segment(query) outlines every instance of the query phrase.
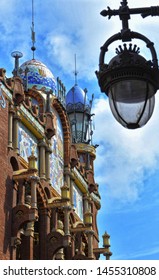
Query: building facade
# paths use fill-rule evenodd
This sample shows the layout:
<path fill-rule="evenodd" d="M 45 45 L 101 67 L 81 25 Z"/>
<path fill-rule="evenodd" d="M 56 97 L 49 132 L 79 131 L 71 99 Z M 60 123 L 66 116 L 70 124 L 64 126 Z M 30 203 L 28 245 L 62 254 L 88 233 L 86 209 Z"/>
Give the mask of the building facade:
<path fill-rule="evenodd" d="M 81 89 L 76 83 L 67 94 L 66 89 L 60 79 L 55 80 L 54 76 L 44 64 L 34 59 L 24 63 L 19 67 L 19 57 L 14 54 L 15 60 L 15 67 L 12 78 L 7 78 L 5 69 L 0 69 L 0 162 L 1 166 L 0 173 L 0 207 L 1 211 L 0 218 L 0 259 L 12 260 L 29 259 L 27 260 L 50 259 L 68 260 L 83 259 L 99 259 L 100 254 L 105 254 L 108 260 L 111 254 L 109 250 L 109 236 L 105 234 L 106 239 L 104 248 L 98 248 L 99 241 L 97 221 L 97 214 L 100 207 L 100 197 L 97 184 L 94 178 L 94 162 L 96 155 L 96 149 L 92 142 L 91 108 L 93 100 L 87 101 L 87 91 Z"/>

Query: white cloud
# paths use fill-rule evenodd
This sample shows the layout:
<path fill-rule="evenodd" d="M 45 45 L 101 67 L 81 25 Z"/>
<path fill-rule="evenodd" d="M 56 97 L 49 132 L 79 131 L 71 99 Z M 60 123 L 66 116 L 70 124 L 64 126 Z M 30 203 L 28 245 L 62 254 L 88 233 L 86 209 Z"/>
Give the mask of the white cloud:
<path fill-rule="evenodd" d="M 68 0 L 70 1 L 61 0 L 55 1 L 51 0 L 39 1 L 34 1 L 35 15 L 36 46 L 37 48 L 36 57 L 44 57 L 44 51 L 49 61 L 49 65 L 53 64 L 52 68 L 54 69 L 54 65 L 58 66 L 62 71 L 72 77 L 72 73 L 74 70 L 74 55 L 76 52 L 77 58 L 77 65 L 80 79 L 84 79 L 89 81 L 95 79 L 94 71 L 98 68 L 98 64 L 100 48 L 109 37 L 121 30 L 121 22 L 117 16 L 110 19 L 102 17 L 99 12 L 108 6 L 112 9 L 118 9 L 121 1 L 108 0 L 108 1 L 103 0 L 99 1 L 93 0 Z M 31 45 L 30 32 L 31 20 L 31 2 L 28 6 L 28 1 L 24 0 L 22 5 L 22 0 L 11 0 L 9 1 L 1 0 L 0 23 L 3 32 L 1 32 L 1 42 L 5 42 L 9 43 L 5 47 L 5 52 L 10 52 L 15 49 L 24 52 L 24 60 L 31 59 L 31 54 L 30 49 Z M 133 30 L 149 30 L 150 22 L 153 24 L 158 19 L 155 17 L 142 20 L 140 16 L 132 16 L 132 20 L 130 20 L 130 28 Z M 129 1 L 129 7 L 139 7 L 143 5 L 142 1 Z M 106 58 L 109 62 L 111 55 L 114 55 L 114 47 L 111 52 L 111 46 Z M 146 5 L 153 5 L 158 4 L 156 0 L 152 1 L 147 1 Z M 2 43 L 1 46 L 3 49 L 4 44 Z M 41 45 L 41 37 L 43 41 Z M 121 43 L 117 41 L 117 45 Z"/>
<path fill-rule="evenodd" d="M 140 195 L 143 191 L 144 181 L 148 179 L 159 167 L 159 153 L 158 146 L 159 132 L 158 128 L 159 118 L 158 113 L 159 105 L 159 101 L 157 100 L 154 114 L 148 124 L 143 128 L 135 130 L 129 130 L 124 128 L 115 121 L 109 108 L 108 100 L 100 99 L 96 101 L 94 108 L 95 115 L 96 129 L 93 140 L 101 146 L 97 149 L 96 168 L 96 179 L 100 186 L 103 194 L 105 187 L 110 196 L 125 202 L 133 202 L 139 199 Z"/>
<path fill-rule="evenodd" d="M 118 16 L 113 17 L 109 20 L 100 15 L 101 10 L 106 9 L 108 5 L 112 9 L 118 9 L 121 1 L 110 1 L 101 0 L 100 2 L 95 0 L 71 1 L 73 0 L 68 1 L 66 6 L 64 0 L 56 2 L 55 0 L 55 5 L 51 9 L 54 14 L 53 20 L 49 22 L 49 29 L 46 23 L 44 16 L 46 12 L 50 18 L 50 6 L 53 1 L 48 1 L 47 9 L 45 8 L 45 12 L 41 17 L 42 25 L 37 31 L 45 33 L 44 45 L 51 63 L 58 65 L 61 70 L 71 76 L 74 69 L 74 55 L 76 52 L 77 58 L 77 65 L 79 73 L 79 78 L 89 80 L 95 79 L 94 71 L 98 68 L 98 64 L 100 48 L 108 38 L 121 30 L 122 24 Z M 143 19 L 138 15 L 136 16 L 132 15 L 130 22 L 130 28 L 134 31 L 140 32 L 144 31 L 149 32 L 149 28 L 152 28 L 152 24 L 158 20 L 159 21 L 158 17 L 150 17 Z M 109 62 L 110 58 L 115 55 L 115 47 L 122 43 L 121 41 L 117 41 L 115 46 L 111 45 L 109 51 L 106 55 L 106 62 Z M 129 7 L 142 7 L 143 3 L 136 0 L 134 1 L 129 1 Z M 157 1 L 147 1 L 146 6 L 152 5 L 156 5 Z M 142 53 L 147 55 L 149 53 L 144 43 L 144 47 Z M 138 42 L 138 46 L 143 46 L 139 39 Z"/>
<path fill-rule="evenodd" d="M 45 46 L 48 50 L 51 61 L 56 64 L 60 66 L 65 73 L 72 75 L 72 71 L 74 71 L 74 55 L 76 52 L 77 58 L 77 66 L 79 73 L 80 79 L 85 78 L 85 80 L 90 80 L 95 78 L 94 71 L 98 68 L 98 64 L 100 48 L 106 39 L 107 39 L 108 33 L 107 27 L 104 19 L 100 16 L 100 12 L 105 4 L 104 0 L 99 3 L 93 0 L 94 1 L 83 1 L 83 6 L 80 1 L 69 1 L 67 7 L 66 4 L 63 10 L 59 9 L 58 19 L 55 15 L 54 24 L 51 32 L 48 32 L 46 35 Z M 113 25 L 111 25 L 111 30 L 113 33 Z"/>
<path fill-rule="evenodd" d="M 50 0 L 44 1 L 35 1 L 35 29 L 37 32 L 37 47 L 36 56 L 45 58 L 49 65 L 58 65 L 62 72 L 71 77 L 74 70 L 74 55 L 76 52 L 77 58 L 77 69 L 79 72 L 79 77 L 86 81 L 96 80 L 94 72 L 98 67 L 98 61 L 100 48 L 109 37 L 115 33 L 121 31 L 121 22 L 118 17 L 113 17 L 109 20 L 100 16 L 100 11 L 110 6 L 111 9 L 118 9 L 121 1 L 105 0 L 98 1 L 94 0 L 71 0 L 67 1 L 63 0 L 54 1 Z M 145 177 L 152 173 L 158 166 L 158 143 L 159 135 L 157 127 L 158 117 L 155 112 L 152 121 L 139 131 L 130 131 L 123 128 L 115 121 L 110 112 L 108 103 L 104 98 L 96 101 L 95 108 L 96 118 L 95 116 L 96 124 L 95 141 L 101 145 L 97 150 L 96 166 L 98 173 L 97 180 L 101 184 L 106 185 L 110 193 L 115 197 L 120 197 L 124 200 L 138 199 Z M 5 64 L 2 57 L 2 66 L 8 64 L 9 58 L 13 69 L 13 61 L 9 53 L 16 49 L 24 53 L 23 61 L 32 58 L 30 49 L 31 45 L 30 35 L 31 17 L 31 2 L 28 6 L 28 1 L 14 0 L 9 1 L 1 0 L 0 20 L 1 36 L 1 48 L 6 56 Z M 132 16 L 132 20 L 130 20 L 130 26 L 132 30 L 141 29 L 148 32 L 149 22 L 153 24 L 159 21 L 158 17 L 149 18 L 141 20 L 141 16 Z M 136 7 L 157 5 L 158 1 L 147 1 L 129 0 L 129 7 Z M 109 59 L 112 53 L 110 50 L 107 55 Z M 156 113 L 159 105 L 157 104 L 155 111 Z M 100 170 L 104 171 L 100 176 Z M 43 38 L 42 42 L 39 40 Z"/>

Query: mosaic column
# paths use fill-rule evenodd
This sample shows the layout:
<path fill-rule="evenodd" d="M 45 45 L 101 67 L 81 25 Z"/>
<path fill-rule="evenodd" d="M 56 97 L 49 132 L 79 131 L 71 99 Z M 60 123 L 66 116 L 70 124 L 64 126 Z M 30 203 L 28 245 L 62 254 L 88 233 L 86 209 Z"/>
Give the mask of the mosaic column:
<path fill-rule="evenodd" d="M 40 141 L 39 144 L 39 152 L 40 158 L 39 156 L 40 162 L 40 178 L 42 179 L 46 179 L 46 164 L 45 159 L 46 161 L 45 157 L 45 153 L 46 145 L 45 141 Z"/>

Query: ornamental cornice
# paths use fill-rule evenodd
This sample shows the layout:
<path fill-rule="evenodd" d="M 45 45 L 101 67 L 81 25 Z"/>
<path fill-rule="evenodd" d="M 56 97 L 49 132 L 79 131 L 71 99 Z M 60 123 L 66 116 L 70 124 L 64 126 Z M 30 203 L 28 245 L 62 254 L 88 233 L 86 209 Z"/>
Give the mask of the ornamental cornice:
<path fill-rule="evenodd" d="M 90 195 L 92 199 L 98 207 L 99 210 L 101 206 L 101 201 L 99 197 L 94 193 L 92 192 Z"/>
<path fill-rule="evenodd" d="M 11 92 L 7 89 L 5 85 L 2 83 L 1 86 L 1 88 L 5 93 L 10 101 L 12 101 L 12 96 Z"/>
<path fill-rule="evenodd" d="M 44 133 L 44 128 L 32 114 L 26 109 L 24 105 L 22 105 L 20 106 L 20 110 L 21 114 L 26 118 L 24 119 L 27 119 L 32 126 L 37 129 L 37 131 L 43 135 Z"/>
<path fill-rule="evenodd" d="M 25 118 L 22 118 L 22 121 L 25 123 L 27 120 L 33 128 L 34 127 L 36 131 L 40 133 L 42 135 L 44 135 L 44 129 L 43 125 L 40 124 L 40 123 L 22 103 L 19 108 L 19 113 Z M 11 93 L 11 92 L 7 89 L 5 85 L 2 82 L 1 87 L 1 88 L 6 95 L 11 102 L 13 97 Z"/>
<path fill-rule="evenodd" d="M 74 176 L 74 180 L 76 184 L 83 193 L 84 193 L 88 192 L 88 185 L 87 183 L 77 169 L 78 168 L 74 168 L 72 171 L 72 172 Z"/>
<path fill-rule="evenodd" d="M 77 151 L 86 152 L 90 153 L 92 156 L 96 157 L 96 150 L 94 146 L 88 144 L 82 143 L 76 143 L 75 145 L 77 149 Z"/>

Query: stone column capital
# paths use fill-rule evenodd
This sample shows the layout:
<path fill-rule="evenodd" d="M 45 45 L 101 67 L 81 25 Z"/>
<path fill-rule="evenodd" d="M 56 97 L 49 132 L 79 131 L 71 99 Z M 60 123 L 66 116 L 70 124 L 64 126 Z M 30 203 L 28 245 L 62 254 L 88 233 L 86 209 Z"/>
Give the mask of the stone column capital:
<path fill-rule="evenodd" d="M 41 147 L 47 147 L 45 139 L 41 139 L 40 141 L 39 139 L 38 146 Z"/>

